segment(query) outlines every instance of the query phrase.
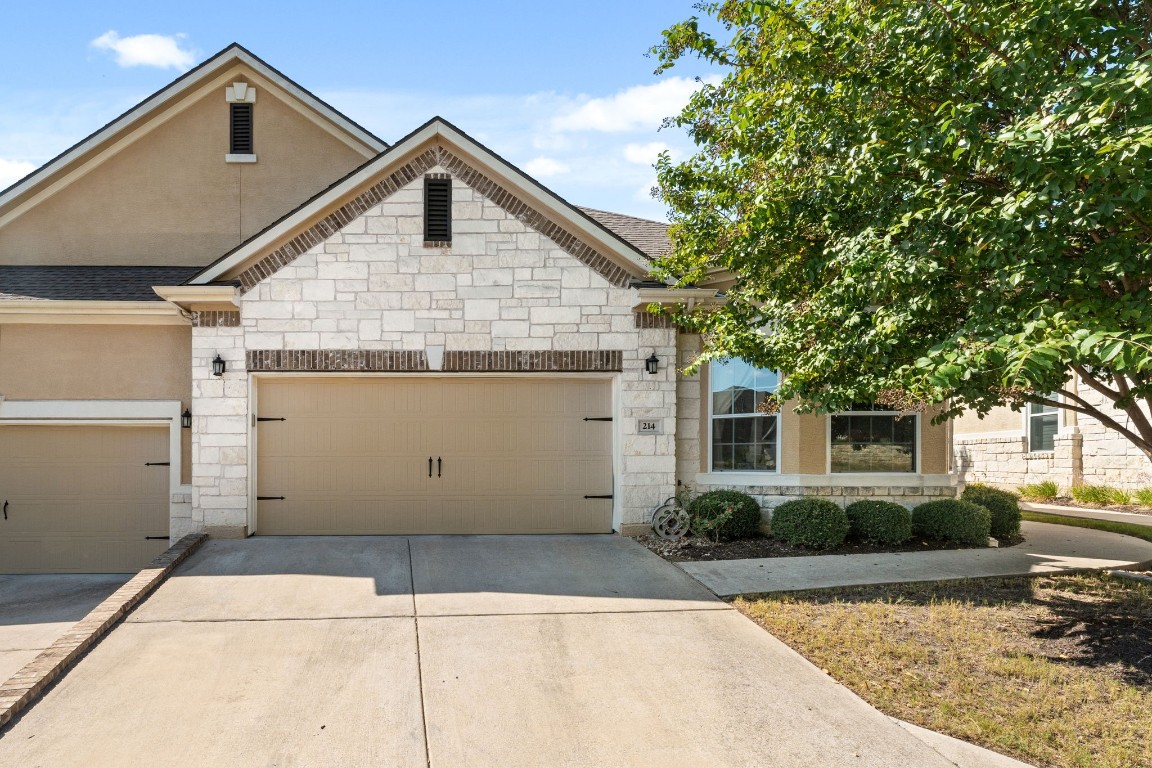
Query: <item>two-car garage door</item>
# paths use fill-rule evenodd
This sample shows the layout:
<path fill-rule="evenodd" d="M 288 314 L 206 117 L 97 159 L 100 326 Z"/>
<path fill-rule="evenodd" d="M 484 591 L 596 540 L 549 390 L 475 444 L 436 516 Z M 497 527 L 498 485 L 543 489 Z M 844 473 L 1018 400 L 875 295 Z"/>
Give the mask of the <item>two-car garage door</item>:
<path fill-rule="evenodd" d="M 606 380 L 577 378 L 356 377 L 268 378 L 259 383 L 257 439 L 258 534 L 579 533 L 604 533 L 612 530 L 611 387 Z"/>
<path fill-rule="evenodd" d="M 126 572 L 138 570 L 166 549 L 169 520 L 169 427 L 105 426 L 0 425 L 0 557 L 0 573 L 105 572 Z"/>

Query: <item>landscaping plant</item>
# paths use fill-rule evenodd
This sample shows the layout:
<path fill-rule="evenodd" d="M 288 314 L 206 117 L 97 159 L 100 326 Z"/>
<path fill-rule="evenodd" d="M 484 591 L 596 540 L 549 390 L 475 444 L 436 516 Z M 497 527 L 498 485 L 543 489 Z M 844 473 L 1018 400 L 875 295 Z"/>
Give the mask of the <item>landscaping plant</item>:
<path fill-rule="evenodd" d="M 991 514 L 987 508 L 963 499 L 942 499 L 923 503 L 912 510 L 912 523 L 914 533 L 930 538 L 986 547 L 991 530 Z"/>
<path fill-rule="evenodd" d="M 850 535 L 865 541 L 877 544 L 900 545 L 912 537 L 912 523 L 911 512 L 903 506 L 893 502 L 877 500 L 859 500 L 847 506 L 844 511 L 850 522 Z"/>
<path fill-rule="evenodd" d="M 691 521 L 692 531 L 697 535 L 717 542 L 752 537 L 757 533 L 761 522 L 761 508 L 758 502 L 748 494 L 733 490 L 721 489 L 705 492 L 688 503 L 687 508 Z"/>
<path fill-rule="evenodd" d="M 1070 492 L 1073 499 L 1082 503 L 1109 505 L 1129 504 L 1132 500 L 1131 495 L 1125 490 L 1106 486 L 1085 484 L 1072 487 Z"/>
<path fill-rule="evenodd" d="M 1017 495 L 1013 493 L 982 484 L 970 484 L 962 493 L 961 498 L 989 509 L 991 516 L 991 536 L 998 538 L 1016 537 L 1020 534 L 1021 512 Z"/>
<path fill-rule="evenodd" d="M 797 399 L 803 408 L 833 413 L 867 401 L 899 410 L 930 409 L 936 418 L 1040 404 L 1087 414 L 1152 458 L 1152 113 L 1152 6 L 1147 0 L 1015 0 L 1011 2 L 826 0 L 726 1 L 698 5 L 707 21 L 692 18 L 668 28 L 655 52 L 662 72 L 683 59 L 701 59 L 721 76 L 704 82 L 671 124 L 688 130 L 698 150 L 686 159 L 663 153 L 658 163 L 658 189 L 670 212 L 672 248 L 656 262 L 657 273 L 678 287 L 703 285 L 718 272 L 731 275 L 722 304 L 702 302 L 676 310 L 677 321 L 708 339 L 700 361 L 735 356 L 761 368 L 787 371 L 777 394 L 781 401 Z"/>
<path fill-rule="evenodd" d="M 1152 488 L 1142 488 L 1133 492 L 1134 501 L 1141 506 L 1152 507 Z"/>
<path fill-rule="evenodd" d="M 838 546 L 844 542 L 850 527 L 848 516 L 838 505 L 825 499 L 807 498 L 785 502 L 772 511 L 771 522 L 772 535 L 794 545 L 825 549 Z"/>
<path fill-rule="evenodd" d="M 1039 502 L 1051 500 L 1059 496 L 1059 487 L 1054 481 L 1043 481 L 1038 483 L 1022 485 L 1018 488 L 1021 498 L 1030 501 L 1035 501 Z"/>

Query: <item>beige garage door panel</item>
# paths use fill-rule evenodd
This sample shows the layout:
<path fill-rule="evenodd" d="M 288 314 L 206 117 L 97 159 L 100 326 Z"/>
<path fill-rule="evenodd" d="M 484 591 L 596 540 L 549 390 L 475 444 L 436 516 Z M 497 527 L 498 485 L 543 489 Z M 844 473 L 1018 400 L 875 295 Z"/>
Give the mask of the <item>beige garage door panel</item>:
<path fill-rule="evenodd" d="M 611 413 L 611 385 L 605 380 L 534 378 L 364 378 L 268 379 L 259 384 L 260 415 L 285 420 L 260 422 L 258 440 L 258 495 L 286 498 L 259 502 L 258 533 L 271 534 L 563 533 L 611 531 L 611 500 L 584 499 L 585 495 L 611 494 L 611 423 L 583 420 Z"/>
<path fill-rule="evenodd" d="M 8 501 L 8 519 L 0 519 L 0 573 L 125 572 L 139 569 L 168 547 L 166 540 L 149 540 L 145 537 L 168 535 L 169 467 L 160 466 L 145 467 L 146 462 L 167 462 L 169 450 L 169 429 L 162 427 L 0 425 L 0 503 Z"/>

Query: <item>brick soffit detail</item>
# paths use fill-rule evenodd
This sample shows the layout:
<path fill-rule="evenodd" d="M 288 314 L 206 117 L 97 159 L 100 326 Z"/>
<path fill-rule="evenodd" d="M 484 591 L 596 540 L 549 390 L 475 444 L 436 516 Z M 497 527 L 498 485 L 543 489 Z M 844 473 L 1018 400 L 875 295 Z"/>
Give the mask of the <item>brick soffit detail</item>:
<path fill-rule="evenodd" d="M 633 275 L 538 210 L 446 149 L 437 146 L 420 154 L 342 206 L 326 216 L 239 274 L 242 292 L 247 293 L 260 282 L 274 274 L 317 245 L 339 232 L 346 225 L 438 165 L 447 169 L 464 183 L 521 222 L 549 238 L 561 248 L 617 287 L 626 287 Z"/>
<path fill-rule="evenodd" d="M 315 350 L 248 350 L 246 354 L 246 369 L 255 372 L 437 372 L 430 370 L 425 352 L 420 350 L 346 350 L 319 349 Z M 444 353 L 442 372 L 465 373 L 500 372 L 618 372 L 623 370 L 623 353 L 618 350 L 592 351 L 461 351 L 451 350 Z"/>

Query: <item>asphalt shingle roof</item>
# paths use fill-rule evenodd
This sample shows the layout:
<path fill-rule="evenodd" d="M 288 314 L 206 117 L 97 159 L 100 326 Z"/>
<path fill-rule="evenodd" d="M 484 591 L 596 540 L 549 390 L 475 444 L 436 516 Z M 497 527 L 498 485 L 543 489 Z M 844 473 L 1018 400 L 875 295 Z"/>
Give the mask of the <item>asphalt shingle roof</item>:
<path fill-rule="evenodd" d="M 118 301 L 163 301 L 153 290 L 151 286 L 178 285 L 199 272 L 201 267 L 133 266 L 46 266 L 0 265 L 0 300 L 95 300 Z"/>
<path fill-rule="evenodd" d="M 580 207 L 581 211 L 638 249 L 650 259 L 654 258 L 668 251 L 672 247 L 667 234 L 668 224 L 661 222 L 595 209 Z"/>

